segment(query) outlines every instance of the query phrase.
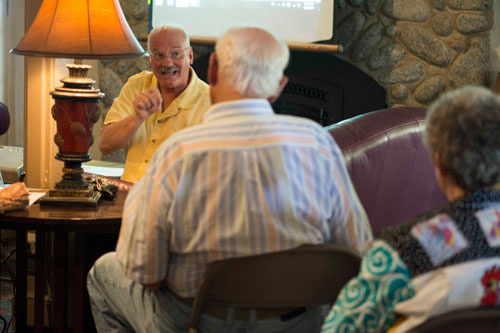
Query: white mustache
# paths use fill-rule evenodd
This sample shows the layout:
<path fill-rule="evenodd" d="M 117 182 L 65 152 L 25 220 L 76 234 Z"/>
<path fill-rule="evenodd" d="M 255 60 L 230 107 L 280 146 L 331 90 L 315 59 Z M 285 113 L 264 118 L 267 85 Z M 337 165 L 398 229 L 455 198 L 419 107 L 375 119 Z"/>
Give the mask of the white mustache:
<path fill-rule="evenodd" d="M 177 71 L 181 70 L 176 66 L 170 66 L 166 67 L 161 67 L 160 69 L 160 73 L 163 74 L 171 74 L 176 71 Z"/>

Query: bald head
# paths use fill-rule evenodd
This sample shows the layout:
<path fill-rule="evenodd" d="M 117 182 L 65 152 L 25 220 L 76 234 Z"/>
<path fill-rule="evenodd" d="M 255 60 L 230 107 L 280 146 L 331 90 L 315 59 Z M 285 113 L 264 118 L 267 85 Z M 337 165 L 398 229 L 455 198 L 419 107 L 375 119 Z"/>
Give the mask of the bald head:
<path fill-rule="evenodd" d="M 255 27 L 237 27 L 229 30 L 217 41 L 215 52 L 218 65 L 218 79 L 223 80 L 225 84 L 233 89 L 241 96 L 247 98 L 262 98 L 267 99 L 280 92 L 280 82 L 289 59 L 289 50 L 286 44 L 280 39 L 271 33 L 263 29 Z"/>
<path fill-rule="evenodd" d="M 167 31 L 175 31 L 181 34 L 185 45 L 182 47 L 188 47 L 190 46 L 189 35 L 185 29 L 185 28 L 180 25 L 174 23 L 162 26 L 152 29 L 148 36 L 147 46 L 148 48 L 148 52 L 152 53 L 151 52 L 151 42 L 154 38 L 157 35 L 162 32 Z"/>

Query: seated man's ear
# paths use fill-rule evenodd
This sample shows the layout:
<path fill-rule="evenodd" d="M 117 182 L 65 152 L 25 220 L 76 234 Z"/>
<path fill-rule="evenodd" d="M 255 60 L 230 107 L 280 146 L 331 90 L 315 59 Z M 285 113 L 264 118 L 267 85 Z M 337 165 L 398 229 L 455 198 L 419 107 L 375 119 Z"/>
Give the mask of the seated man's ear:
<path fill-rule="evenodd" d="M 209 59 L 209 63 L 207 75 L 207 80 L 209 85 L 214 85 L 217 83 L 218 75 L 218 63 L 217 58 L 215 52 L 212 52 Z"/>
<path fill-rule="evenodd" d="M 275 102 L 279 97 L 283 90 L 287 84 L 289 80 L 287 76 L 284 75 L 280 80 L 278 89 L 275 95 L 269 97 L 268 100 L 271 104 Z"/>

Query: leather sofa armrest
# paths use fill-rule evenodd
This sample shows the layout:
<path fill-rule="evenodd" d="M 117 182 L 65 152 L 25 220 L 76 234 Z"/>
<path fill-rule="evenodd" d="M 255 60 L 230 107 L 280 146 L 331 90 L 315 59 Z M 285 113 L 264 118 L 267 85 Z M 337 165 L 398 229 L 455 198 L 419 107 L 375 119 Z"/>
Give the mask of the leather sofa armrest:
<path fill-rule="evenodd" d="M 425 128 L 425 109 L 413 107 L 396 108 L 380 110 L 364 114 L 326 127 L 342 151 L 347 169 L 360 200 L 365 209 L 375 234 L 388 227 L 414 218 L 422 214 L 436 209 L 447 201 L 436 181 L 432 164 L 422 140 L 423 132 Z"/>

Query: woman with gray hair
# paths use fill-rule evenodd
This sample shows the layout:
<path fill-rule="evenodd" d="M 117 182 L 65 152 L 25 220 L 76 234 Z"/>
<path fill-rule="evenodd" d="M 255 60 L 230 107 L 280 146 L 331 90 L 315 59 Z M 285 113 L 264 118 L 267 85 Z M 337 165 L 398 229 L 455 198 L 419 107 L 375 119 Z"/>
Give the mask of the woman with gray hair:
<path fill-rule="evenodd" d="M 373 243 L 363 259 L 359 275 L 344 287 L 323 326 L 323 332 L 385 332 L 395 323 L 397 316 L 394 310 L 400 311 L 403 301 L 413 299 L 413 304 L 420 302 L 420 306 L 429 308 L 435 293 L 429 293 L 423 302 L 416 295 L 422 287 L 415 281 L 422 281 L 423 274 L 430 274 L 438 269 L 461 268 L 463 264 L 477 263 L 480 259 L 500 257 L 500 192 L 498 186 L 500 182 L 500 98 L 486 88 L 467 86 L 444 94 L 430 106 L 427 114 L 424 141 L 429 151 L 439 185 L 449 200 L 443 207 L 409 222 L 384 230 Z M 447 302 L 442 302 L 438 312 L 444 312 Z M 441 289 L 441 297 L 449 297 L 453 290 L 448 294 Z M 407 331 L 400 327 L 394 329 L 398 332 Z M 464 296 L 459 302 L 469 301 Z M 462 276 L 466 271 L 459 271 Z M 436 310 L 426 309 L 422 312 Z"/>
<path fill-rule="evenodd" d="M 440 187 L 444 190 L 449 199 L 456 199 L 466 193 L 495 186 L 498 182 L 500 174 L 500 98 L 485 88 L 475 87 L 467 87 L 450 92 L 443 96 L 429 111 L 424 139 L 426 145 L 432 156 L 434 163 L 440 170 L 436 173 L 439 182 L 450 180 L 451 184 L 440 184 Z M 457 193 L 446 193 L 452 190 Z M 446 177 L 440 177 L 444 172 Z"/>

